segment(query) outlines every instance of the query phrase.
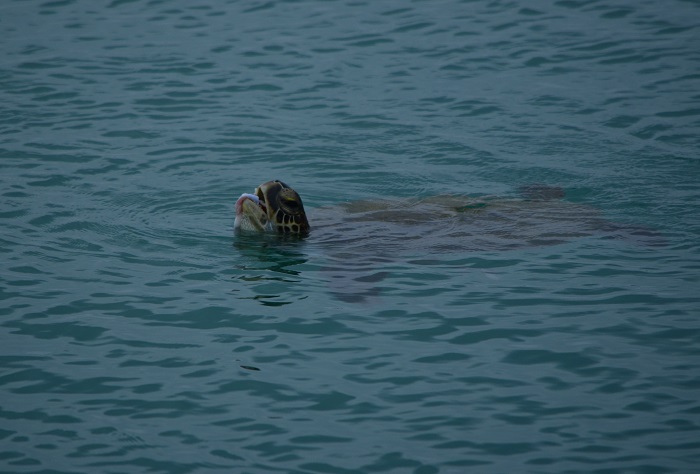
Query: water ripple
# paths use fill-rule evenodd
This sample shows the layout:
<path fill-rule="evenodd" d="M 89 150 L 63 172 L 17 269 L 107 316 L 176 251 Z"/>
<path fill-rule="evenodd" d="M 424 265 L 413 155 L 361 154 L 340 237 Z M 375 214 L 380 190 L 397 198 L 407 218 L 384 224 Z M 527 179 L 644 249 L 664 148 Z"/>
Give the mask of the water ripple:
<path fill-rule="evenodd" d="M 698 177 L 697 6 L 692 2 L 608 4 L 564 0 L 525 6 L 496 2 L 385 3 L 261 2 L 246 4 L 113 1 L 102 6 L 80 0 L 3 3 L 0 132 L 0 256 L 0 331 L 4 345 L 0 357 L 0 470 L 8 472 L 409 472 L 419 474 L 477 472 L 693 472 L 698 460 L 698 327 Z M 402 228 L 383 220 L 342 219 L 338 204 L 389 199 L 404 204 L 447 195 L 520 199 L 517 188 L 543 182 L 566 190 L 562 204 L 528 213 L 523 205 L 468 225 L 436 221 Z M 312 222 L 312 235 L 302 240 L 232 236 L 235 197 L 270 179 L 283 179 L 300 191 Z"/>

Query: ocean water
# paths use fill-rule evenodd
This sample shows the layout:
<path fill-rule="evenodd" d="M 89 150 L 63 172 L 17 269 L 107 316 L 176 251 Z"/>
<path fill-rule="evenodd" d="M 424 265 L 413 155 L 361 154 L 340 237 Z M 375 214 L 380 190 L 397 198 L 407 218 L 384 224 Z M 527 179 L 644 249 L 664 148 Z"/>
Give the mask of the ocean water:
<path fill-rule="evenodd" d="M 700 4 L 695 1 L 310 1 L 5 0 L 0 9 L 0 472 L 15 473 L 549 473 L 695 473 L 700 459 Z M 301 194 L 313 225 L 317 209 L 359 200 L 419 199 L 448 194 L 516 198 L 519 186 L 542 183 L 564 189 L 572 210 L 592 209 L 613 228 L 642 229 L 652 240 L 614 232 L 587 232 L 555 243 L 504 248 L 486 243 L 468 248 L 427 229 L 335 224 L 367 239 L 365 245 L 343 241 L 344 232 L 316 232 L 301 241 L 233 235 L 235 198 L 269 179 L 283 179 Z"/>

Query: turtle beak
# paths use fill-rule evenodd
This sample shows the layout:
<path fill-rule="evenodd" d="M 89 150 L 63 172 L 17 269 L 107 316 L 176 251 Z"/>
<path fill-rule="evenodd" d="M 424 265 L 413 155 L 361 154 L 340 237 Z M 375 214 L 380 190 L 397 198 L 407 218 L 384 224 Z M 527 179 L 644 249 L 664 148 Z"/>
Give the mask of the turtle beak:
<path fill-rule="evenodd" d="M 234 225 L 234 229 L 239 229 L 244 230 L 261 232 L 265 230 L 269 222 L 267 214 L 267 210 L 265 205 L 261 203 L 259 197 L 254 194 L 242 194 L 238 199 L 235 206 L 236 212 L 236 216 Z"/>

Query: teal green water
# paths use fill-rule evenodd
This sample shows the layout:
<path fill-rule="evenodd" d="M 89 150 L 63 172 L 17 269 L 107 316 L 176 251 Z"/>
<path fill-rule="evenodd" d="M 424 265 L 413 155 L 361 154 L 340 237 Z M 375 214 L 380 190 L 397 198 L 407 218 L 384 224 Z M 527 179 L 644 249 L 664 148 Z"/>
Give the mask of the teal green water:
<path fill-rule="evenodd" d="M 363 1 L 7 1 L 0 8 L 0 262 L 0 471 L 18 473 L 504 473 L 695 473 L 700 462 L 700 155 L 700 4 L 692 1 Z M 283 179 L 300 192 L 311 217 L 320 206 L 362 199 L 424 197 L 443 194 L 515 196 L 518 186 L 539 182 L 564 188 L 572 205 L 598 209 L 606 222 L 648 230 L 654 242 L 594 231 L 557 244 L 500 248 L 486 234 L 481 245 L 462 247 L 428 232 L 417 241 L 391 227 L 373 233 L 365 247 L 344 241 L 340 232 L 312 233 L 304 242 L 233 237 L 234 199 L 268 179 Z"/>

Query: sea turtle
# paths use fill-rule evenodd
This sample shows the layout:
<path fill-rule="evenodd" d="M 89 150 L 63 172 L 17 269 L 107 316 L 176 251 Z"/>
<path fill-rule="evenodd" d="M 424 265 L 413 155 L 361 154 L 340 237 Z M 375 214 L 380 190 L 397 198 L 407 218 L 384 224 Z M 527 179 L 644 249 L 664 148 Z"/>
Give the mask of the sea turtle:
<path fill-rule="evenodd" d="M 655 245 L 664 243 L 657 234 L 643 227 L 613 223 L 601 217 L 600 211 L 590 206 L 566 202 L 562 188 L 540 185 L 521 187 L 516 198 L 445 195 L 426 198 L 367 200 L 309 209 L 308 220 L 300 196 L 282 181 L 270 181 L 260 185 L 253 194 L 244 194 L 237 200 L 235 227 L 239 234 L 233 245 L 246 253 L 254 245 L 257 257 L 276 262 L 275 272 L 296 274 L 297 270 L 287 268 L 322 255 L 319 268 L 336 298 L 347 303 L 367 302 L 381 295 L 383 283 L 400 262 L 423 265 L 443 262 L 442 255 L 473 251 L 488 252 L 559 244 L 578 238 L 591 236 L 631 240 L 644 245 Z M 260 233 L 266 233 L 273 238 L 261 239 Z"/>
<path fill-rule="evenodd" d="M 314 241 L 327 243 L 338 252 L 352 252 L 359 255 L 376 254 L 393 254 L 398 251 L 416 254 L 453 252 L 463 250 L 504 250 L 561 243 L 575 238 L 596 235 L 611 238 L 626 238 L 651 243 L 656 235 L 643 227 L 616 224 L 602 218 L 599 209 L 563 200 L 564 192 L 561 188 L 542 185 L 520 187 L 518 198 L 474 197 L 446 195 L 417 199 L 359 201 L 310 210 Z M 304 236 L 312 232 L 300 195 L 281 180 L 262 183 L 252 194 L 242 194 L 236 203 L 235 230 L 265 232 Z"/>

